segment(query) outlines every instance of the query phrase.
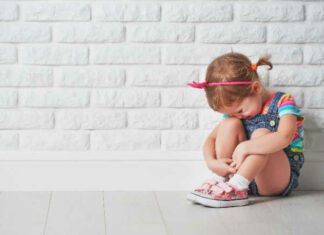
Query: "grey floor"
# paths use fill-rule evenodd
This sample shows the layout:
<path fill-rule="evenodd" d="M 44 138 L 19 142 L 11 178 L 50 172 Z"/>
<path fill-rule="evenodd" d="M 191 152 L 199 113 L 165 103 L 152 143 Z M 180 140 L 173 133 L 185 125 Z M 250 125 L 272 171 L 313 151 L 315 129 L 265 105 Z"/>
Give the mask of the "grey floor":
<path fill-rule="evenodd" d="M 324 234 L 323 224 L 324 220 L 324 191 L 296 191 L 289 197 L 284 198 L 276 197 L 251 197 L 249 206 L 221 209 L 204 207 L 186 200 L 186 192 L 104 192 L 100 191 L 96 192 L 69 192 L 57 191 L 53 192 L 0 192 L 0 235 L 36 235 L 40 234 L 57 235 L 102 235 L 106 234 L 119 235 L 123 234 L 128 235 L 143 235 L 174 234 L 181 235 L 234 234 L 310 234 Z"/>

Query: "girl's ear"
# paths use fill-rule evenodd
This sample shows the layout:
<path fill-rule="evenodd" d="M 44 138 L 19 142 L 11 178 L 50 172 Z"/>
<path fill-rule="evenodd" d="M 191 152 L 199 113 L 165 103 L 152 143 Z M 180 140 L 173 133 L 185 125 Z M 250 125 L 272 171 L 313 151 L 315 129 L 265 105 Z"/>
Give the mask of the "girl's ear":
<path fill-rule="evenodd" d="M 263 88 L 260 82 L 256 81 L 254 82 L 253 82 L 251 86 L 252 88 L 252 93 L 257 94 L 261 94 Z"/>

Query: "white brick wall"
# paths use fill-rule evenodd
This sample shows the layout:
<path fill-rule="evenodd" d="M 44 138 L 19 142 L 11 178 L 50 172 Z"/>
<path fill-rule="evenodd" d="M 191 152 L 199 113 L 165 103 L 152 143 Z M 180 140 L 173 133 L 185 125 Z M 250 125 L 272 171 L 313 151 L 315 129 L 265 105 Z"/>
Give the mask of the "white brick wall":
<path fill-rule="evenodd" d="M 222 114 L 214 112 L 209 108 L 203 91 L 186 86 L 191 81 L 203 81 L 207 65 L 216 57 L 232 50 L 246 54 L 254 63 L 263 52 L 272 54 L 273 69 L 269 72 L 261 66 L 258 71 L 264 84 L 275 90 L 287 91 L 293 94 L 306 117 L 305 126 L 307 158 L 301 184 L 303 189 L 324 189 L 324 146 L 324 1 L 300 0 L 291 1 L 269 0 L 250 1 L 192 0 L 175 1 L 167 0 L 70 0 L 0 0 L 0 152 L 0 189 L 55 190 L 77 189 L 138 190 L 189 190 L 210 173 L 204 164 L 201 150 L 205 137 L 222 118 Z"/>
<path fill-rule="evenodd" d="M 271 53 L 274 69 L 268 72 L 261 67 L 259 71 L 263 81 L 272 89 L 292 92 L 306 116 L 305 129 L 309 137 L 306 141 L 309 150 L 324 151 L 322 142 L 317 139 L 324 136 L 324 1 L 148 1 L 0 1 L 0 150 L 79 150 L 83 151 L 98 150 L 173 150 L 178 151 L 189 150 L 200 151 L 205 136 L 221 119 L 221 115 L 210 110 L 203 92 L 185 85 L 192 80 L 203 81 L 207 64 L 218 55 L 234 50 L 246 54 L 254 62 L 264 52 Z"/>

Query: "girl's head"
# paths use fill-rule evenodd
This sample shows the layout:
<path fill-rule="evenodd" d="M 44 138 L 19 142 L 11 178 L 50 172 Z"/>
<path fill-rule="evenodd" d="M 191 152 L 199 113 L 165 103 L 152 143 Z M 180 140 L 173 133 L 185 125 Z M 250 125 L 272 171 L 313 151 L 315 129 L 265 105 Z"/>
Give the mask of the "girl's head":
<path fill-rule="evenodd" d="M 240 118 L 250 118 L 259 113 L 262 107 L 262 96 L 263 86 L 255 68 L 251 69 L 252 64 L 248 57 L 239 53 L 231 52 L 218 57 L 211 62 L 207 68 L 206 79 L 206 83 L 219 82 L 229 82 L 240 81 L 251 82 L 251 84 L 246 85 L 232 85 L 210 86 L 205 87 L 206 96 L 210 107 L 215 111 L 221 112 L 233 116 Z M 257 66 L 264 65 L 268 65 L 272 70 L 272 64 L 269 60 L 270 56 L 266 55 L 261 57 L 255 65 Z"/>

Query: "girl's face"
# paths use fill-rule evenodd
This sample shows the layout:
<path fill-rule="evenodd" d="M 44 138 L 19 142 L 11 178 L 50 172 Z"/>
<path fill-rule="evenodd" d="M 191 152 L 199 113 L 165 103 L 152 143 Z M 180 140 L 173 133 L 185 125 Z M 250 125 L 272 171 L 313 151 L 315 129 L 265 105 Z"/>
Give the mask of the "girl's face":
<path fill-rule="evenodd" d="M 240 103 L 235 103 L 234 105 L 221 108 L 219 111 L 230 116 L 235 117 L 241 119 L 250 119 L 260 113 L 263 106 L 262 96 L 263 92 L 266 92 L 263 88 L 261 84 L 258 82 L 254 82 L 252 85 L 252 90 L 253 94 L 243 99 L 244 100 Z"/>
<path fill-rule="evenodd" d="M 249 96 L 245 98 L 244 98 L 242 102 L 238 104 L 237 103 L 229 107 L 224 107 L 219 110 L 221 112 L 230 116 L 235 117 L 241 119 L 248 119 L 252 118 L 261 112 L 262 104 L 262 99 L 261 95 L 257 94 L 252 95 L 254 96 Z"/>

